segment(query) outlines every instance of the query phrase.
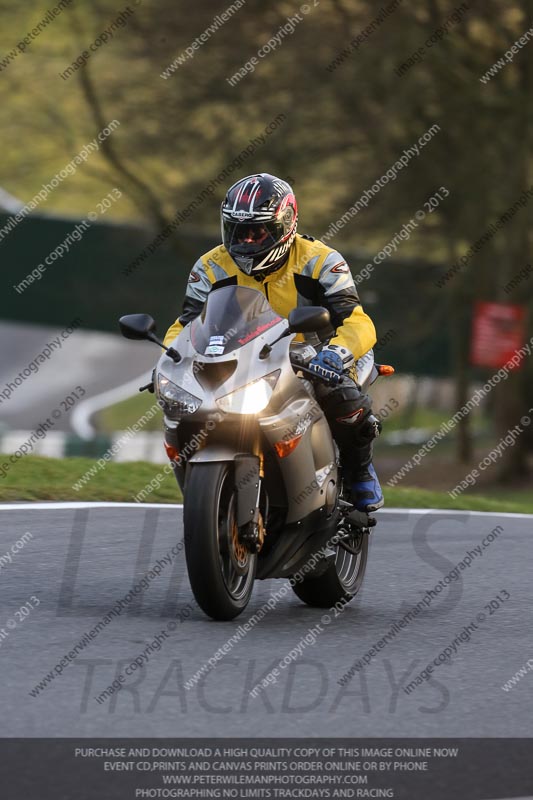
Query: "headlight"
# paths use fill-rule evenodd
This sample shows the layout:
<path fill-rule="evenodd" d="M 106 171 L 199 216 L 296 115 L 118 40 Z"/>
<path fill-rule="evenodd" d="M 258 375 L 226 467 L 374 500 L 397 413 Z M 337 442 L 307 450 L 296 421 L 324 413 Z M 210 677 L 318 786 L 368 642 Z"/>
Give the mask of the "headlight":
<path fill-rule="evenodd" d="M 170 413 L 193 414 L 201 406 L 202 400 L 196 397 L 175 384 L 161 374 L 158 374 L 157 385 L 157 392 L 162 408 L 166 411 Z"/>
<path fill-rule="evenodd" d="M 243 387 L 216 400 L 219 407 L 226 413 L 249 414 L 258 413 L 265 409 L 270 401 L 275 386 L 280 374 L 280 369 L 262 378 L 247 384 Z"/>

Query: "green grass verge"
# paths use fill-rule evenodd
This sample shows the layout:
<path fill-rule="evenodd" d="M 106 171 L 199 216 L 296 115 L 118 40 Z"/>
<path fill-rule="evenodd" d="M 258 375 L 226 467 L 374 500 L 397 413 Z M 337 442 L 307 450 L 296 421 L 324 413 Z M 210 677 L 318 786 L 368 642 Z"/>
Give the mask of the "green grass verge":
<path fill-rule="evenodd" d="M 13 465 L 5 478 L 0 478 L 0 501 L 34 500 L 65 501 L 112 501 L 133 502 L 134 495 L 140 492 L 161 472 L 163 465 L 157 465 L 145 462 L 109 463 L 101 469 L 78 491 L 72 487 L 97 462 L 93 459 L 81 458 L 56 459 L 34 456 L 27 456 Z M 181 493 L 172 474 L 164 474 L 158 488 L 146 498 L 146 502 L 181 502 Z M 5 461 L 6 456 L 0 456 L 0 462 Z"/>
<path fill-rule="evenodd" d="M 434 508 L 494 512 L 528 513 L 533 514 L 533 493 L 529 491 L 511 491 L 504 489 L 494 490 L 494 496 L 490 498 L 483 495 L 473 494 L 463 494 L 453 499 L 445 492 L 434 491 L 408 487 L 410 488 L 385 488 L 384 492 L 386 506 L 404 508 Z"/>
<path fill-rule="evenodd" d="M 149 409 L 156 403 L 155 396 L 149 392 L 138 393 L 119 403 L 108 407 L 96 414 L 93 421 L 97 431 L 110 434 L 116 431 L 124 430 L 138 422 Z M 142 431 L 162 431 L 163 426 L 162 413 L 158 411 L 143 427 Z"/>
<path fill-rule="evenodd" d="M 12 466 L 6 477 L 0 479 L 0 501 L 113 501 L 132 502 L 134 496 L 145 488 L 162 471 L 162 466 L 144 462 L 108 463 L 105 468 L 100 470 L 78 491 L 72 487 L 95 463 L 93 459 L 78 458 L 54 459 L 35 456 L 27 456 Z M 454 500 L 445 493 L 414 488 L 385 488 L 386 505 L 390 507 L 411 508 L 435 508 L 501 512 L 514 512 L 533 513 L 533 492 L 501 490 L 499 495 L 495 492 L 492 498 L 474 494 L 463 494 Z M 172 475 L 166 474 L 160 481 L 160 485 L 146 497 L 146 502 L 172 503 L 181 501 L 182 497 Z M 7 460 L 0 455 L 0 462 Z"/>

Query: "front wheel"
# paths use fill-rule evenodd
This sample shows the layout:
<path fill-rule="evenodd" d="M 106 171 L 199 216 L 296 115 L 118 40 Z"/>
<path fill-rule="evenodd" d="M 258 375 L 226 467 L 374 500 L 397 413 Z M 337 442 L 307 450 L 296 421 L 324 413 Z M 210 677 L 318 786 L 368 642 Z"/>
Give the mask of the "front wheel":
<path fill-rule="evenodd" d="M 336 554 L 330 565 L 325 572 L 316 577 L 310 577 L 294 584 L 292 588 L 297 596 L 308 605 L 320 608 L 331 608 L 339 602 L 345 603 L 350 601 L 360 590 L 366 569 L 368 554 L 369 535 L 367 530 L 358 530 L 345 541 L 346 548 L 341 545 L 336 545 Z"/>
<path fill-rule="evenodd" d="M 253 589 L 258 556 L 251 553 L 239 542 L 236 520 L 236 494 L 233 477 L 233 465 L 225 463 L 215 463 L 189 464 L 184 501 L 184 535 L 186 562 L 192 591 L 198 604 L 207 615 L 217 620 L 229 620 L 239 615 L 247 606 Z"/>

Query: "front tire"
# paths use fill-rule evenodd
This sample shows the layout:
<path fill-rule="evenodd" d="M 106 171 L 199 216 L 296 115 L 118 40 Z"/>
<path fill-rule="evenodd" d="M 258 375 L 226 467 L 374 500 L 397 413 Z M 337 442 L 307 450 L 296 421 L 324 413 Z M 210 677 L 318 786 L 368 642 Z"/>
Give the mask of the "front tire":
<path fill-rule="evenodd" d="M 246 608 L 252 592 L 258 558 L 240 544 L 237 537 L 236 512 L 236 494 L 233 477 L 233 465 L 228 463 L 195 463 L 188 465 L 184 507 L 184 535 L 186 562 L 192 591 L 198 604 L 206 614 L 216 620 L 232 620 Z"/>
<path fill-rule="evenodd" d="M 351 536 L 348 543 L 355 552 L 351 553 L 338 544 L 335 558 L 326 571 L 321 576 L 305 578 L 302 582 L 294 584 L 292 588 L 296 595 L 307 605 L 318 608 L 330 608 L 339 602 L 346 603 L 352 600 L 361 588 L 367 564 L 369 539 L 368 531 L 362 530 Z"/>

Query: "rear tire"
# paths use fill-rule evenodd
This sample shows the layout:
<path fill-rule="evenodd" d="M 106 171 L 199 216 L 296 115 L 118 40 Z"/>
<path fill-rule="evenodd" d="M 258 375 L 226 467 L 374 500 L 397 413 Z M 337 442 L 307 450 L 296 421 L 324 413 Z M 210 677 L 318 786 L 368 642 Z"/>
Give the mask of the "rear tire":
<path fill-rule="evenodd" d="M 360 547 L 356 547 L 358 554 L 349 553 L 339 545 L 336 546 L 337 553 L 334 561 L 321 576 L 305 578 L 301 583 L 295 583 L 292 588 L 296 595 L 307 605 L 318 608 L 330 608 L 339 602 L 346 603 L 352 600 L 359 591 L 361 587 L 366 569 L 368 554 L 369 536 L 367 531 L 361 531 L 354 535 L 353 540 L 356 545 L 360 537 Z"/>
<path fill-rule="evenodd" d="M 216 620 L 231 620 L 240 614 L 248 604 L 253 588 L 258 557 L 238 543 L 236 521 L 236 494 L 233 477 L 233 466 L 228 463 L 189 464 L 187 472 L 187 482 L 184 503 L 184 535 L 186 562 L 192 591 L 198 604 L 206 614 Z"/>

